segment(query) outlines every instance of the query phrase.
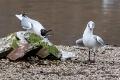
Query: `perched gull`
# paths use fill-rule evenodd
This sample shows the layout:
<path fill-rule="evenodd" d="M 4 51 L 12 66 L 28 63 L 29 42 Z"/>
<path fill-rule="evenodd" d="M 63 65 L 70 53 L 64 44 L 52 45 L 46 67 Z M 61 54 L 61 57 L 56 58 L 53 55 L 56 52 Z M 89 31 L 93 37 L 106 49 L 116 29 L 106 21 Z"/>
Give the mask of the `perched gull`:
<path fill-rule="evenodd" d="M 83 34 L 83 38 L 76 40 L 76 44 L 79 46 L 83 46 L 82 47 L 84 46 L 89 48 L 89 57 L 88 61 L 90 62 L 95 62 L 95 51 L 100 47 L 104 45 L 104 41 L 98 36 L 97 35 L 93 35 L 93 30 L 95 26 L 93 21 L 89 21 L 85 30 Z M 92 61 L 90 59 L 90 49 L 93 49 L 94 55 L 94 60 Z"/>
<path fill-rule="evenodd" d="M 27 17 L 25 12 L 19 15 L 16 14 L 15 16 L 21 20 L 21 25 L 24 29 L 28 29 L 26 30 L 37 34 L 41 36 L 41 37 L 45 37 L 44 38 L 53 34 L 54 33 L 49 34 L 47 33 L 53 30 L 46 30 L 38 21 L 31 19 L 28 17 Z"/>

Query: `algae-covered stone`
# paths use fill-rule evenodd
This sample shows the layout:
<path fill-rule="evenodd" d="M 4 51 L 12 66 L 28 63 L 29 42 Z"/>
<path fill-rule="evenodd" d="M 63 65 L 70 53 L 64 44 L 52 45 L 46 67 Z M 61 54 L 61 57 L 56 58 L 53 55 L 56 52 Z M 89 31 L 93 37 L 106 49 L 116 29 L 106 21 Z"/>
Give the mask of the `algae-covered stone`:
<path fill-rule="evenodd" d="M 31 48 L 35 48 L 33 49 L 40 47 L 41 47 L 41 48 L 37 54 L 38 56 L 44 58 L 50 54 L 52 54 L 56 56 L 58 53 L 59 55 L 59 52 L 57 48 L 52 44 L 50 42 L 47 38 L 42 38 L 36 34 L 34 33 L 26 33 L 25 35 L 28 37 L 27 40 L 33 47 Z M 29 38 L 28 36 L 29 34 Z M 43 55 L 45 56 L 42 56 Z"/>
<path fill-rule="evenodd" d="M 12 53 L 13 56 L 14 54 L 13 52 L 17 52 L 15 51 L 13 51 L 11 50 L 20 50 L 16 48 L 20 48 L 24 44 L 26 44 L 27 42 L 28 46 L 25 52 L 23 53 L 27 54 L 26 53 L 31 51 L 32 50 L 37 49 L 41 49 L 37 51 L 44 50 L 46 50 L 41 52 L 43 52 L 42 54 L 44 53 L 48 55 L 51 54 L 55 55 L 55 57 L 58 53 L 59 55 L 59 52 L 57 48 L 46 38 L 42 38 L 38 35 L 37 34 L 26 31 L 18 31 L 20 32 L 16 32 L 11 34 L 4 38 L 1 38 L 0 41 L 0 47 L 1 45 L 0 52 L 0 57 L 4 57 L 8 55 L 11 51 L 12 51 Z M 7 51 L 8 51 L 10 51 L 6 53 L 8 54 L 3 53 Z M 33 54 L 36 55 L 36 53 Z M 18 52 L 20 51 L 17 51 Z M 40 56 L 40 53 L 39 54 Z"/>
<path fill-rule="evenodd" d="M 54 55 L 58 54 L 59 52 L 57 48 L 53 45 L 48 45 L 48 43 L 44 42 L 39 43 L 45 48 L 47 48 L 48 53 L 52 53 Z"/>
<path fill-rule="evenodd" d="M 0 57 L 4 57 L 12 51 L 14 49 L 11 47 L 13 40 L 17 39 L 14 37 L 16 36 L 14 32 L 13 34 L 11 34 L 8 36 L 0 39 Z"/>
<path fill-rule="evenodd" d="M 40 46 L 41 44 L 43 48 L 40 50 L 38 50 L 40 51 L 36 54 L 42 58 L 44 58 L 48 56 L 50 54 L 52 54 L 57 57 L 58 53 L 59 55 L 59 51 L 54 45 L 50 45 L 46 42 L 40 42 Z"/>

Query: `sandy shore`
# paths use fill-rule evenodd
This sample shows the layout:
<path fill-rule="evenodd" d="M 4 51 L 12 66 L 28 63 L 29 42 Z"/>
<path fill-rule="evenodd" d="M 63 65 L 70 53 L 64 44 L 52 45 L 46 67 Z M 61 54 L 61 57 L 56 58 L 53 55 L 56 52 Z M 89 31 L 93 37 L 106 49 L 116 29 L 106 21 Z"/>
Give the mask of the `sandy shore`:
<path fill-rule="evenodd" d="M 12 62 L 7 59 L 1 59 L 0 62 L 0 80 L 120 80 L 120 47 L 110 47 L 100 48 L 96 54 L 96 62 L 94 63 L 87 63 L 86 61 L 88 58 L 88 49 L 86 48 L 75 46 L 64 46 L 60 45 L 56 47 L 59 49 L 61 49 L 65 51 L 69 51 L 74 53 L 80 57 L 78 59 L 73 61 L 69 60 L 63 61 L 65 62 L 58 60 L 40 60 L 36 57 L 32 57 L 27 61 L 23 60 L 14 62 Z M 91 56 L 91 59 L 93 59 L 93 53 Z"/>

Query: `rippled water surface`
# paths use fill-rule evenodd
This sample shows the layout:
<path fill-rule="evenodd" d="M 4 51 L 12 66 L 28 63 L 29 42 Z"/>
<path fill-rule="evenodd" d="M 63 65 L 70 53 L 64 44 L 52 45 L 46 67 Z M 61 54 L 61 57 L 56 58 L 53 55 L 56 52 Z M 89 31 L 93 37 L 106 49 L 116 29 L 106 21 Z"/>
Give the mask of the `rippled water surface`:
<path fill-rule="evenodd" d="M 20 20 L 19 20 L 13 15 L 18 14 L 20 14 L 13 9 L 16 9 L 22 12 L 26 12 L 29 17 L 33 19 L 37 20 L 47 29 L 52 29 L 55 34 L 53 36 L 49 37 L 49 39 L 53 44 L 60 45 L 75 45 L 75 41 L 80 38 L 81 38 L 84 30 L 89 20 L 90 21 L 91 20 L 95 22 L 95 25 L 94 34 L 98 35 L 106 42 L 104 43 L 115 44 L 120 45 L 120 0 L 76 0 L 1 0 L 0 3 L 1 7 L 0 8 L 0 32 L 0 37 L 5 37 L 7 34 L 12 33 L 18 31 L 24 30 L 20 25 Z"/>

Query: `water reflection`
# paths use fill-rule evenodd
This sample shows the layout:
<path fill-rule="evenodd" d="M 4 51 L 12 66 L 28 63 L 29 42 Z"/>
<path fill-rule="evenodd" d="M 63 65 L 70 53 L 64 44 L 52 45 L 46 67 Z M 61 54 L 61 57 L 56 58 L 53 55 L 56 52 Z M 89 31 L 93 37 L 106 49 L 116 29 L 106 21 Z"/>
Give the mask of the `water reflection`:
<path fill-rule="evenodd" d="M 100 36 L 105 42 L 105 43 L 116 44 L 120 45 L 120 38 L 119 40 L 120 34 L 120 14 L 120 0 L 96 0 L 92 1 L 86 0 L 58 0 L 60 1 L 52 0 L 9 0 L 1 0 L 0 3 L 0 4 L 2 7 L 0 9 L 0 28 L 1 26 L 0 32 L 0 36 L 3 37 L 10 33 L 17 31 L 24 30 L 20 25 L 20 21 L 14 16 L 17 12 L 13 9 L 15 8 L 23 12 L 25 11 L 30 18 L 37 20 L 47 29 L 52 29 L 55 34 L 54 35 L 50 37 L 50 41 L 54 44 L 60 45 L 58 44 L 69 45 L 75 45 L 75 41 L 79 38 L 83 36 L 82 35 L 87 23 L 91 20 L 95 22 L 95 26 L 94 32 L 95 34 Z"/>
<path fill-rule="evenodd" d="M 104 26 L 108 28 L 105 30 L 104 30 L 106 34 L 105 33 L 106 37 L 106 39 L 105 37 L 106 42 L 113 44 L 115 44 L 120 45 L 119 38 L 120 40 L 119 36 L 120 38 L 119 34 L 120 22 L 120 18 L 119 14 L 120 12 L 120 7 L 119 9 L 120 5 L 120 0 L 103 0 L 103 13 L 104 19 L 103 17 Z"/>
<path fill-rule="evenodd" d="M 116 11 L 115 7 L 116 9 L 116 5 L 117 7 L 120 1 L 118 0 L 103 0 L 103 10 L 104 14 L 108 14 L 108 13 Z"/>

